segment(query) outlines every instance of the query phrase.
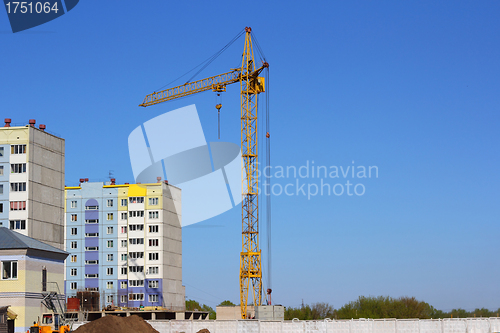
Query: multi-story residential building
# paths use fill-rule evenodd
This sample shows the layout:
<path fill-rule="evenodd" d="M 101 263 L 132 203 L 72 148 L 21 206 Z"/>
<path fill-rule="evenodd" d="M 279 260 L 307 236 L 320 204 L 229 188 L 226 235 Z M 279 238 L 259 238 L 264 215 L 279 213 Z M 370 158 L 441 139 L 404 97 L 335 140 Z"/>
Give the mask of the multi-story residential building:
<path fill-rule="evenodd" d="M 99 291 L 100 306 L 114 305 L 123 307 L 162 306 L 175 310 L 183 310 L 185 306 L 185 291 L 182 285 L 182 243 L 181 220 L 181 190 L 164 182 L 149 184 L 115 184 L 114 178 L 109 184 L 81 179 L 78 187 L 66 187 L 65 230 L 65 248 L 70 254 L 66 262 L 65 290 L 67 296 L 77 296 L 78 291 Z"/>
<path fill-rule="evenodd" d="M 11 126 L 11 120 L 6 118 L 4 127 L 0 127 L 0 227 L 5 227 L 63 250 L 64 206 L 64 152 L 65 144 L 64 139 L 60 138 L 45 131 L 45 124 L 35 128 L 35 120 L 30 120 L 27 126 Z"/>

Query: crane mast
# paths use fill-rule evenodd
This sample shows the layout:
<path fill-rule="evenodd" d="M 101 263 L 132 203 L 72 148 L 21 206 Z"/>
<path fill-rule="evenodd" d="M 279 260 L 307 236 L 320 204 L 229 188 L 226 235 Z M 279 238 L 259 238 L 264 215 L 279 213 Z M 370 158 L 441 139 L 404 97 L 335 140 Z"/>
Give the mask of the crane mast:
<path fill-rule="evenodd" d="M 209 90 L 221 92 L 226 90 L 226 86 L 233 83 L 240 82 L 241 98 L 241 143 L 242 165 L 242 248 L 240 255 L 240 271 L 239 275 L 240 289 L 241 319 L 247 319 L 247 306 L 250 294 L 254 305 L 262 305 L 262 284 L 261 251 L 259 245 L 258 170 L 257 113 L 257 95 L 265 91 L 265 85 L 264 78 L 258 75 L 269 66 L 266 61 L 257 70 L 255 65 L 250 27 L 245 27 L 245 42 L 241 68 L 237 68 L 232 71 L 150 94 L 146 96 L 140 106 L 146 107 L 182 97 Z"/>

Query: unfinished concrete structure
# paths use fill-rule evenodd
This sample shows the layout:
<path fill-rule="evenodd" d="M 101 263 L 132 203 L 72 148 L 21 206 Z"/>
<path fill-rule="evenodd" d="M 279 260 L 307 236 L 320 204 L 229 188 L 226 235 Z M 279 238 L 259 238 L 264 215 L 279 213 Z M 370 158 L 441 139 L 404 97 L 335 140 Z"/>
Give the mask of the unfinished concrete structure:
<path fill-rule="evenodd" d="M 35 128 L 35 120 L 30 120 L 28 125 L 22 126 L 11 126 L 11 119 L 6 118 L 5 126 L 0 128 L 0 227 L 5 227 L 63 250 L 64 204 L 64 160 L 65 140 L 45 131 L 45 124 Z"/>

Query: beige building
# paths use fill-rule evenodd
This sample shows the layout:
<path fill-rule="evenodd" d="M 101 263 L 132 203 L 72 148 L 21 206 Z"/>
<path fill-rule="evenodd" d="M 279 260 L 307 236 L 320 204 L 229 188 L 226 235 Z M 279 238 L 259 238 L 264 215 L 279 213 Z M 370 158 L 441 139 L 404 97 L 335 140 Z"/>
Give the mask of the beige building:
<path fill-rule="evenodd" d="M 45 124 L 35 128 L 35 120 L 30 120 L 30 124 L 23 126 L 11 126 L 11 119 L 5 119 L 5 126 L 0 128 L 0 225 L 58 248 L 63 249 L 64 237 L 63 233 L 64 221 L 64 158 L 65 144 L 64 140 L 45 131 Z"/>
<path fill-rule="evenodd" d="M 49 245 L 6 228 L 0 228 L 0 305 L 10 305 L 10 309 L 18 315 L 15 321 L 15 332 L 26 332 L 33 323 L 45 312 L 50 312 L 42 303 L 44 296 L 51 292 L 57 292 L 63 302 L 65 296 L 59 294 L 59 290 L 64 293 L 64 261 L 68 253 Z"/>

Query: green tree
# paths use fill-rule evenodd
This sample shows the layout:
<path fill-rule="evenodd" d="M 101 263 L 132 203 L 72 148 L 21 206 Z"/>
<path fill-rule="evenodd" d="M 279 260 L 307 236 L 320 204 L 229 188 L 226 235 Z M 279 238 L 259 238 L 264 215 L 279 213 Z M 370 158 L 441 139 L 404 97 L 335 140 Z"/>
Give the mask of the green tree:
<path fill-rule="evenodd" d="M 213 309 L 213 308 L 209 306 L 204 304 L 200 305 L 200 303 L 194 300 L 188 299 L 190 300 L 186 300 L 186 311 L 204 311 L 209 313 L 209 319 L 215 319 L 216 315 L 216 313 Z"/>
<path fill-rule="evenodd" d="M 226 300 L 222 302 L 217 306 L 235 306 L 235 304 L 228 300 Z"/>

